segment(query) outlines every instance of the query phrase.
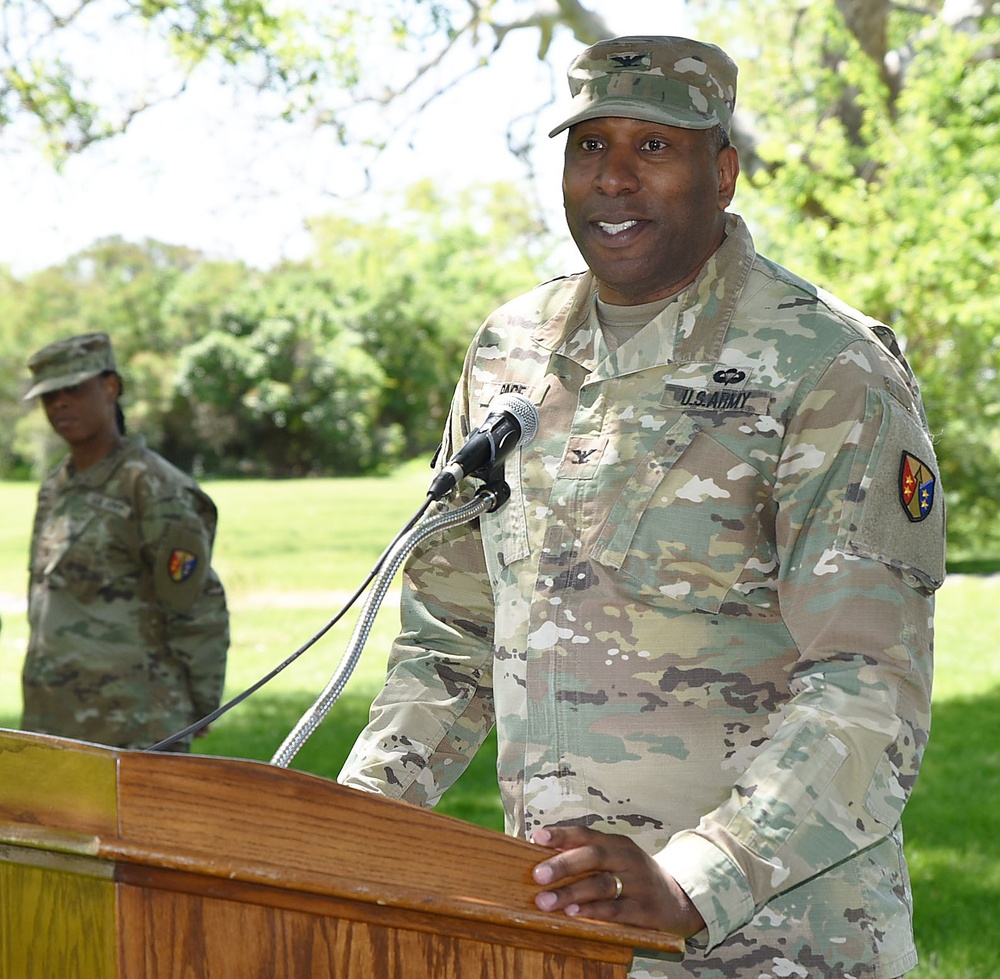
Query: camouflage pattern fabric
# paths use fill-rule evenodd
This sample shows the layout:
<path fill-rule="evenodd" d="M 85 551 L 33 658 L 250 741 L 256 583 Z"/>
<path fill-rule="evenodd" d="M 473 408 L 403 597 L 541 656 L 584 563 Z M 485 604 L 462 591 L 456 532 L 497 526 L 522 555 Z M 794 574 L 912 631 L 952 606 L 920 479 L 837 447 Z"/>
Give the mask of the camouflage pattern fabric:
<path fill-rule="evenodd" d="M 48 475 L 40 490 L 32 540 L 29 592 L 30 643 L 23 671 L 24 729 L 126 748 L 148 747 L 207 715 L 219 705 L 223 689 L 229 634 L 224 590 L 210 563 L 217 517 L 214 504 L 189 477 L 146 448 L 141 438 L 131 438 L 100 462 L 77 474 L 67 459 Z"/>
<path fill-rule="evenodd" d="M 715 45 L 682 37 L 660 36 L 628 36 L 601 41 L 589 47 L 574 58 L 567 72 L 572 101 L 571 115 L 549 132 L 550 138 L 579 122 L 605 116 L 621 116 L 685 128 L 706 129 L 719 126 L 729 133 L 736 99 L 738 67 L 726 53 Z"/>
<path fill-rule="evenodd" d="M 759 255 L 741 218 L 729 215 L 726 240 L 693 283 L 636 335 L 608 355 L 595 314 L 595 283 L 590 273 L 546 283 L 491 315 L 471 347 L 440 458 L 448 459 L 501 391 L 521 391 L 539 406 L 540 431 L 505 464 L 512 495 L 506 506 L 415 551 L 406 569 L 401 633 L 391 650 L 387 680 L 340 778 L 346 784 L 430 807 L 454 783 L 495 722 L 498 734 L 498 773 L 508 833 L 527 838 L 541 825 L 579 824 L 632 837 L 682 884 L 708 923 L 679 964 L 636 955 L 634 977 L 895 977 L 916 964 L 900 819 L 928 738 L 931 687 L 933 593 L 944 577 L 944 512 L 936 465 L 916 385 L 888 330 Z"/>
<path fill-rule="evenodd" d="M 32 384 L 23 397 L 23 401 L 30 401 L 39 396 L 77 385 L 104 372 L 118 372 L 110 338 L 106 333 L 99 332 L 74 336 L 51 343 L 34 354 L 28 359 L 28 366 L 32 376 Z"/>

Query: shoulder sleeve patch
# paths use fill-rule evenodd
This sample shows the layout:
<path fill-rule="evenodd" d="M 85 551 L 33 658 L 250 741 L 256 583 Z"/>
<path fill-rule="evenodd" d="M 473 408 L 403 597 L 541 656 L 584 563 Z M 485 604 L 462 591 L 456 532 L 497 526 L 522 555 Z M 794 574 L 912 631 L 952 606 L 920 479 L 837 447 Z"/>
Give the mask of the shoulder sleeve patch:
<path fill-rule="evenodd" d="M 851 475 L 849 499 L 845 506 L 837 544 L 846 553 L 871 558 L 915 576 L 927 588 L 933 590 L 941 585 L 945 576 L 945 522 L 944 501 L 932 445 L 921 418 L 887 394 L 870 389 L 867 408 L 869 419 L 878 414 L 881 420 L 874 444 L 868 456 L 859 452 Z"/>
<path fill-rule="evenodd" d="M 190 578 L 198 568 L 199 560 L 197 555 L 179 548 L 175 548 L 170 553 L 168 560 L 168 573 L 171 580 L 179 585 Z"/>
<path fill-rule="evenodd" d="M 927 518 L 933 510 L 937 480 L 932 467 L 905 449 L 901 454 L 899 473 L 899 483 L 900 501 L 907 516 L 913 522 L 920 522 Z"/>
<path fill-rule="evenodd" d="M 167 530 L 156 552 L 153 573 L 153 585 L 157 600 L 168 609 L 184 612 L 189 609 L 202 590 L 210 562 L 210 544 L 200 527 L 179 521 Z"/>

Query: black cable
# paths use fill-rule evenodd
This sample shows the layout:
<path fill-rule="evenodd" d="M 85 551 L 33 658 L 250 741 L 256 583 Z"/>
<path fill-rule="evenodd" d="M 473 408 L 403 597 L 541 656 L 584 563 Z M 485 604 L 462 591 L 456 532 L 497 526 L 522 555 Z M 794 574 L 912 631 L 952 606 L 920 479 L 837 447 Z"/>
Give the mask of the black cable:
<path fill-rule="evenodd" d="M 389 554 L 397 544 L 416 524 L 434 501 L 429 494 L 422 505 L 384 550 L 362 583 L 336 615 L 308 640 L 280 664 L 259 680 L 226 703 L 187 727 L 140 751 L 160 751 L 199 731 L 245 700 L 294 662 L 320 639 L 341 619 L 368 587 L 381 568 Z"/>

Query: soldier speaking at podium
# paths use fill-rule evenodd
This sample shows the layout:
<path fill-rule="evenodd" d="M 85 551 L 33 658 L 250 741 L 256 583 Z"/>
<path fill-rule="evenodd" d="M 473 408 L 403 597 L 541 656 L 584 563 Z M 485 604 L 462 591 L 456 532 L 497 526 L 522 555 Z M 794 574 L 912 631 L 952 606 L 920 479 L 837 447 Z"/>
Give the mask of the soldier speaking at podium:
<path fill-rule="evenodd" d="M 683 962 L 661 962 L 637 953 L 633 977 L 899 977 L 916 964 L 900 818 L 918 771 L 929 730 L 933 596 L 944 577 L 944 513 L 936 463 L 916 383 L 890 329 L 757 253 L 747 224 L 731 211 L 740 163 L 729 136 L 736 95 L 737 67 L 719 47 L 684 38 L 638 36 L 600 42 L 578 55 L 568 70 L 573 106 L 551 135 L 566 132 L 563 195 L 568 226 L 589 268 L 549 282 L 493 312 L 474 339 L 453 403 L 440 458 L 452 455 L 501 391 L 521 392 L 539 408 L 538 435 L 505 461 L 511 496 L 505 506 L 414 551 L 405 572 L 401 632 L 390 653 L 387 681 L 340 777 L 348 785 L 430 807 L 453 784 L 494 724 L 498 735 L 498 777 L 508 832 L 560 852 L 540 855 L 534 874 L 541 910 L 665 930 L 688 939 Z"/>

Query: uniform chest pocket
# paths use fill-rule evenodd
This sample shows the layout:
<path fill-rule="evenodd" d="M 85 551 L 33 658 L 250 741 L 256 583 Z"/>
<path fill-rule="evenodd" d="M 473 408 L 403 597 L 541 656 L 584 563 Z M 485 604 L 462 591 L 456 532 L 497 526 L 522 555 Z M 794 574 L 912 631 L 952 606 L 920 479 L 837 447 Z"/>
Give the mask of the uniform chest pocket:
<path fill-rule="evenodd" d="M 530 553 L 527 526 L 526 506 L 522 486 L 522 452 L 519 447 L 505 463 L 505 478 L 511 492 L 509 500 L 496 511 L 484 514 L 480 519 L 484 543 L 484 551 L 488 571 L 494 586 L 499 579 L 503 569 L 527 558 Z"/>
<path fill-rule="evenodd" d="M 623 574 L 623 586 L 643 602 L 718 612 L 735 585 L 745 581 L 749 588 L 761 586 L 774 566 L 758 550 L 769 491 L 759 472 L 705 432 L 696 416 L 683 415 L 630 472 L 591 548 L 591 556 L 601 564 Z"/>
<path fill-rule="evenodd" d="M 39 531 L 32 561 L 32 576 L 39 580 L 45 580 L 49 588 L 68 591 L 79 601 L 91 601 L 100 594 L 109 595 L 124 587 L 130 587 L 137 574 L 136 560 L 122 536 L 109 531 L 108 526 L 89 514 L 85 519 L 70 520 L 64 517 L 51 521 Z"/>

